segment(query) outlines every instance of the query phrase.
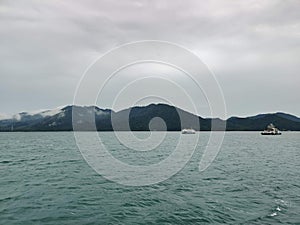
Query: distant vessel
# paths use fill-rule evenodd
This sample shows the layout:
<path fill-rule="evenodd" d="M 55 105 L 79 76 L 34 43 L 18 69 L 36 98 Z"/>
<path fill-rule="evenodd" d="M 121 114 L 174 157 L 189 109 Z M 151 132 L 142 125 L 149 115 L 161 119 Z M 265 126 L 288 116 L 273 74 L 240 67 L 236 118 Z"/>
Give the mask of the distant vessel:
<path fill-rule="evenodd" d="M 281 135 L 281 133 L 272 123 L 268 125 L 266 130 L 265 130 L 262 132 L 260 133 L 263 135 Z"/>
<path fill-rule="evenodd" d="M 180 132 L 183 134 L 194 134 L 197 132 L 193 129 L 184 129 Z"/>

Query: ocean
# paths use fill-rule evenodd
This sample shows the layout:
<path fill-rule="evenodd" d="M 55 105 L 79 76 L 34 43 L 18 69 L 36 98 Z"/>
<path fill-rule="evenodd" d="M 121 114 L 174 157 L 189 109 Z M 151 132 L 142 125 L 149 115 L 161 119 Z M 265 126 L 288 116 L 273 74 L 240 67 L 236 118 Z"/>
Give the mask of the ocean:
<path fill-rule="evenodd" d="M 108 179 L 95 171 L 85 160 L 76 144 L 73 132 L 14 132 L 0 134 L 0 224 L 300 224 L 300 132 L 285 132 L 280 136 L 261 136 L 259 132 L 227 132 L 217 157 L 205 171 L 199 172 L 199 164 L 209 137 L 209 132 L 200 133 L 199 141 L 191 158 L 176 174 L 160 182 L 144 186 L 126 186 Z M 137 166 L 157 163 L 172 153 L 181 134 L 177 132 L 168 132 L 162 143 L 149 152 L 150 146 L 139 145 L 144 151 L 132 151 L 125 145 L 120 143 L 113 132 L 107 132 L 98 134 L 113 156 L 126 163 Z M 146 132 L 134 133 L 138 138 L 146 138 L 150 135 Z M 160 173 L 166 173 L 178 164 L 171 164 Z M 115 165 L 109 165 L 112 172 L 116 170 Z M 156 141 L 157 136 L 151 139 L 154 145 Z M 128 179 L 132 179 L 129 174 L 124 174 Z M 89 132 L 83 134 L 89 139 Z M 181 138 L 192 138 L 188 135 Z"/>

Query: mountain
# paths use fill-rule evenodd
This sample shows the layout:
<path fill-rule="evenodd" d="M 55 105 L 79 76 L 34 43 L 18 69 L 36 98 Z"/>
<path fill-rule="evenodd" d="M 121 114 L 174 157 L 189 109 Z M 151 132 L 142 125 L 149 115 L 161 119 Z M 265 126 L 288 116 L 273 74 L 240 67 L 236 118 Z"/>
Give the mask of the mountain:
<path fill-rule="evenodd" d="M 173 106 L 162 104 L 151 104 L 147 106 L 138 106 L 122 110 L 118 112 L 108 109 L 101 109 L 96 106 L 67 106 L 60 109 L 49 110 L 33 113 L 22 112 L 10 118 L 6 117 L 0 117 L 0 131 L 70 131 L 74 130 L 85 131 L 92 131 L 97 129 L 99 131 L 110 131 L 114 130 L 123 131 L 139 131 L 158 130 L 179 131 L 185 128 L 192 128 L 196 130 L 206 131 L 215 130 L 223 130 L 225 126 L 227 131 L 262 131 L 268 124 L 272 123 L 281 130 L 300 131 L 300 118 L 292 115 L 280 112 L 269 114 L 260 114 L 255 116 L 242 118 L 240 117 L 231 117 L 225 121 L 217 118 L 203 118 Z"/>
<path fill-rule="evenodd" d="M 91 106 L 84 107 L 78 106 L 66 106 L 61 109 L 49 110 L 37 113 L 29 113 L 23 112 L 13 116 L 12 118 L 1 120 L 0 118 L 0 131 L 57 131 L 73 131 L 72 118 L 75 116 L 82 125 L 81 130 L 89 130 L 86 117 L 87 119 L 89 115 L 95 115 L 96 121 L 110 121 L 110 116 L 111 110 L 103 110 L 97 107 Z"/>
<path fill-rule="evenodd" d="M 229 131 L 256 131 L 263 130 L 268 124 L 272 123 L 280 130 L 285 131 L 289 130 L 294 131 L 300 131 L 300 118 L 299 118 L 295 116 L 279 112 L 280 113 L 264 114 L 260 114 L 255 116 L 243 118 L 236 117 L 232 117 L 227 120 L 227 128 L 225 128 Z"/>

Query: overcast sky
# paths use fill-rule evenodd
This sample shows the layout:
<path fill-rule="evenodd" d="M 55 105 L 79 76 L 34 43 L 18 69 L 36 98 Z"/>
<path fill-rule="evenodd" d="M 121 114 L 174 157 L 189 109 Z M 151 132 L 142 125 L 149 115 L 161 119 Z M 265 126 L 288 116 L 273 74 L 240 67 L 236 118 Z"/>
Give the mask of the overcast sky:
<path fill-rule="evenodd" d="M 12 114 L 22 111 L 32 111 L 40 109 L 48 109 L 63 105 L 72 104 L 76 87 L 84 71 L 95 59 L 113 48 L 129 42 L 144 40 L 161 40 L 176 43 L 185 47 L 197 55 L 214 73 L 223 91 L 226 103 L 228 116 L 234 115 L 243 116 L 266 112 L 282 111 L 300 116 L 300 73 L 300 1 L 287 0 L 283 1 L 272 0 L 242 1 L 184 1 L 180 0 L 156 1 L 103 1 L 99 0 L 71 1 L 66 0 L 22 1 L 0 0 L 0 113 Z M 137 79 L 139 73 L 150 71 L 152 67 L 148 66 L 127 70 L 133 75 L 132 79 Z M 111 89 L 119 90 L 124 83 L 131 80 L 126 78 L 110 85 Z M 184 108 L 185 101 L 177 99 L 176 105 Z M 122 106 L 130 106 L 131 102 L 123 98 Z M 109 102 L 99 102 L 99 107 L 107 107 Z M 165 86 L 164 91 L 174 91 Z M 156 85 L 153 80 L 147 84 Z M 140 90 L 135 87 L 137 96 Z"/>

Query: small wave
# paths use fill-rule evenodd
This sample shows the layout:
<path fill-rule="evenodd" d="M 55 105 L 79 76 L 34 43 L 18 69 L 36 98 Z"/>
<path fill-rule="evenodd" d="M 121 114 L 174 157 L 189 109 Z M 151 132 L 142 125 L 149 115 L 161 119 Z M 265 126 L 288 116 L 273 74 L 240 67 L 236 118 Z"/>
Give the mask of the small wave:
<path fill-rule="evenodd" d="M 273 211 L 270 215 L 272 217 L 277 216 L 279 211 L 280 212 L 283 210 L 279 207 L 281 206 L 277 206 L 274 213 Z M 284 201 L 283 200 L 283 202 L 284 202 Z"/>
<path fill-rule="evenodd" d="M 208 177 L 201 179 L 205 181 L 207 180 L 208 181 L 213 181 L 226 180 L 226 178 L 224 177 Z"/>
<path fill-rule="evenodd" d="M 277 215 L 277 212 L 275 212 L 269 215 L 272 217 L 273 217 Z"/>

